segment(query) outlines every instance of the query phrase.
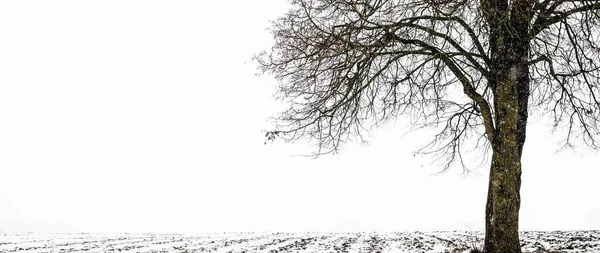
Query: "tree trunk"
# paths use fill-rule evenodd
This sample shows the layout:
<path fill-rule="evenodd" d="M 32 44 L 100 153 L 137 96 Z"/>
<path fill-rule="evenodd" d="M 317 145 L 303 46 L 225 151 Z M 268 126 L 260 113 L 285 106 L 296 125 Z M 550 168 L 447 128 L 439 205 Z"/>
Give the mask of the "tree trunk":
<path fill-rule="evenodd" d="M 494 105 L 496 109 L 496 127 L 492 144 L 493 152 L 489 178 L 488 197 L 486 207 L 486 228 L 484 253 L 521 253 L 518 230 L 520 202 L 521 166 L 520 136 L 518 124 L 520 120 L 519 114 L 518 83 L 518 73 L 520 69 L 514 64 L 498 84 L 494 92 Z"/>
<path fill-rule="evenodd" d="M 486 228 L 484 253 L 521 253 L 518 231 L 520 200 L 519 192 L 521 168 L 520 162 L 516 163 L 510 160 L 503 154 L 494 153 L 492 157 L 488 194 L 488 198 L 486 208 Z"/>

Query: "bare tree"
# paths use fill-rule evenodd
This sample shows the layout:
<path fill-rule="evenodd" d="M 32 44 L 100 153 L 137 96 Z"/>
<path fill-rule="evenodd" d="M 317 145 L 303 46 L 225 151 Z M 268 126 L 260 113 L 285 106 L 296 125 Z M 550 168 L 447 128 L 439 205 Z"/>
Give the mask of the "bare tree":
<path fill-rule="evenodd" d="M 600 108 L 598 97 L 600 93 L 600 0 L 291 0 L 292 9 L 273 23 L 271 29 L 276 43 L 272 49 L 257 56 L 261 71 L 275 76 L 279 82 L 277 95 L 288 102 L 289 107 L 276 118 L 275 130 L 267 133 L 268 140 L 279 137 L 292 141 L 307 137 L 316 143 L 315 155 L 337 151 L 347 141 L 362 140 L 364 133 L 400 115 L 411 115 L 423 126 L 442 126 L 442 131 L 431 141 L 430 151 L 444 155 L 447 166 L 462 159 L 465 143 L 471 142 L 480 147 L 489 147 L 491 160 L 486 217 L 485 253 L 521 252 L 518 233 L 521 175 L 521 156 L 526 137 L 527 118 L 530 110 L 551 115 L 555 127 L 566 126 L 565 146 L 571 145 L 573 140 L 581 140 L 593 148 L 598 148 Z"/>

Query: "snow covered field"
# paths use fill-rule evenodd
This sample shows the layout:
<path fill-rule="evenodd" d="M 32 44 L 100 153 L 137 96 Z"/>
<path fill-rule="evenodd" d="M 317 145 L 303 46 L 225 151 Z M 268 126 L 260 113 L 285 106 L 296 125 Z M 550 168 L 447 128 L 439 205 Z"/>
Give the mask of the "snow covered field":
<path fill-rule="evenodd" d="M 471 245 L 482 245 L 482 233 L 456 232 L 400 232 L 398 233 L 229 233 L 191 235 L 179 234 L 90 234 L 86 233 L 74 234 L 12 233 L 0 233 L 0 253 L 17 252 L 37 253 L 54 252 L 173 252 L 179 253 L 192 252 L 261 252 L 265 253 L 288 252 L 397 252 L 423 253 L 428 252 L 466 252 Z M 557 231 L 555 232 L 521 232 L 523 252 L 569 252 L 600 252 L 600 231 Z"/>

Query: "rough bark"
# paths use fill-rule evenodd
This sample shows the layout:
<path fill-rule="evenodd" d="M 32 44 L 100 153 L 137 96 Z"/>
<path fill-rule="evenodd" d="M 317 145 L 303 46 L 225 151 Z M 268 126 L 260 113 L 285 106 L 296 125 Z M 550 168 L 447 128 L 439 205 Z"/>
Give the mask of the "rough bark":
<path fill-rule="evenodd" d="M 521 168 L 520 162 L 513 159 L 518 153 L 511 151 L 509 152 L 499 152 L 493 154 L 490 175 L 490 182 L 488 196 L 488 203 L 486 209 L 486 231 L 484 252 L 489 253 L 520 253 L 521 249 L 519 240 L 518 229 L 520 201 L 519 193 Z"/>
<path fill-rule="evenodd" d="M 486 206 L 486 231 L 484 253 L 521 253 L 518 231 L 519 214 L 520 204 L 521 164 L 520 160 L 522 144 L 521 140 L 525 135 L 521 121 L 526 120 L 522 116 L 522 112 L 519 108 L 520 100 L 519 83 L 522 79 L 524 69 L 517 64 L 512 64 L 508 69 L 508 73 L 502 76 L 497 85 L 494 95 L 494 103 L 496 110 L 496 126 L 494 139 L 492 145 L 493 149 L 492 162 L 490 170 L 488 193 L 488 200 Z"/>
<path fill-rule="evenodd" d="M 528 114 L 529 87 L 530 83 L 528 62 L 530 53 L 528 25 L 533 15 L 532 9 L 534 1 L 515 0 L 510 10 L 503 4 L 507 2 L 491 0 L 492 10 L 511 14 L 507 15 L 488 16 L 488 21 L 493 28 L 490 39 L 490 47 L 493 67 L 496 71 L 491 82 L 494 93 L 495 122 L 496 126 L 492 143 L 492 162 L 490 170 L 488 193 L 486 207 L 486 232 L 484 244 L 484 253 L 521 253 L 518 231 L 520 200 L 521 172 L 521 159 L 526 136 L 526 129 Z"/>

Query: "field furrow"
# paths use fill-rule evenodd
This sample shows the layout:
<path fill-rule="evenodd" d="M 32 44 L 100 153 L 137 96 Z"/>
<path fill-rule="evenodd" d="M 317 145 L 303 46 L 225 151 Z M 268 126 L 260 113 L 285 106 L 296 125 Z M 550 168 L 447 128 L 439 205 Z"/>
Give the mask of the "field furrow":
<path fill-rule="evenodd" d="M 483 241 L 483 232 L 399 232 L 397 233 L 268 233 L 264 234 L 243 233 L 187 235 L 177 234 L 44 234 L 27 233 L 0 234 L 0 253 L 63 253 L 76 252 L 99 253 L 133 252 L 140 253 L 199 253 L 204 252 L 227 253 L 284 253 L 288 252 L 309 253 L 432 253 L 458 252 L 463 253 L 474 247 L 480 247 Z M 523 252 L 600 252 L 600 231 L 538 231 L 538 232 L 521 232 L 521 241 Z"/>

